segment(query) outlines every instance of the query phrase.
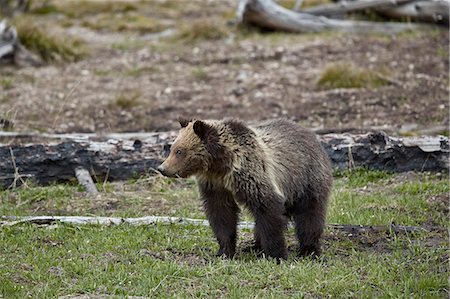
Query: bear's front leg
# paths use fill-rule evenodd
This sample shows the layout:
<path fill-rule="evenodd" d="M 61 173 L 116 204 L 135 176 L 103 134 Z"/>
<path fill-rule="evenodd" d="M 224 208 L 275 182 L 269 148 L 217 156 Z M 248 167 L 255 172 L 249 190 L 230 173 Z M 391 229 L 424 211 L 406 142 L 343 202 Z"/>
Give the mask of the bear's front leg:
<path fill-rule="evenodd" d="M 218 241 L 220 247 L 216 255 L 220 256 L 224 255 L 230 258 L 234 256 L 236 248 L 237 229 L 237 225 L 239 213 L 239 209 L 231 193 L 227 189 L 210 186 L 206 184 L 199 184 L 199 188 L 204 202 L 204 206 L 207 217 L 211 227 Z"/>

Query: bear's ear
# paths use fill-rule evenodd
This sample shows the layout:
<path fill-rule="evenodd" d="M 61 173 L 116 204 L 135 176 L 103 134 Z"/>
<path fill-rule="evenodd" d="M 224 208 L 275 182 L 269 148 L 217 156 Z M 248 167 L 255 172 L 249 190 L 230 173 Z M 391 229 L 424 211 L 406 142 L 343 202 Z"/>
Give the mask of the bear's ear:
<path fill-rule="evenodd" d="M 179 115 L 178 120 L 181 126 L 181 128 L 185 128 L 189 123 L 190 121 L 191 123 L 192 119 L 185 118 L 185 117 L 180 116 Z"/>
<path fill-rule="evenodd" d="M 196 135 L 197 134 L 200 138 L 201 140 L 205 140 L 211 128 L 209 125 L 204 122 L 200 120 L 196 120 L 193 125 L 193 129 Z"/>

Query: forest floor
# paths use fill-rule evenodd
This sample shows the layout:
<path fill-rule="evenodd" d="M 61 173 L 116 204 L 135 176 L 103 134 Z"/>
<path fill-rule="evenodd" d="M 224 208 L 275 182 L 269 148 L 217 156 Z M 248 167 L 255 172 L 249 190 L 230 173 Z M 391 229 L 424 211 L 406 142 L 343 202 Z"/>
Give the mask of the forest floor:
<path fill-rule="evenodd" d="M 237 1 L 228 0 L 212 1 L 183 1 L 179 0 L 107 3 L 99 1 L 76 5 L 74 1 L 47 1 L 45 7 L 36 7 L 30 14 L 17 17 L 16 24 L 23 18 L 28 25 L 21 31 L 42 29 L 44 33 L 59 37 L 64 36 L 78 55 L 73 63 L 57 61 L 38 68 L 29 67 L 20 69 L 5 67 L 0 68 L 0 117 L 14 124 L 9 130 L 47 132 L 106 132 L 163 131 L 177 128 L 176 118 L 180 115 L 203 118 L 238 117 L 250 121 L 279 117 L 286 117 L 311 128 L 354 128 L 383 127 L 397 134 L 414 135 L 423 129 L 446 126 L 449 121 L 448 87 L 449 41 L 448 31 L 438 27 L 408 32 L 396 35 L 370 34 L 359 35 L 330 32 L 315 34 L 293 34 L 238 28 L 232 24 Z M 345 74 L 355 72 L 375 74 L 375 82 L 339 82 Z M 341 67 L 336 75 L 331 74 L 331 84 L 321 84 L 320 80 L 335 66 Z M 446 128 L 436 133 L 448 134 Z"/>

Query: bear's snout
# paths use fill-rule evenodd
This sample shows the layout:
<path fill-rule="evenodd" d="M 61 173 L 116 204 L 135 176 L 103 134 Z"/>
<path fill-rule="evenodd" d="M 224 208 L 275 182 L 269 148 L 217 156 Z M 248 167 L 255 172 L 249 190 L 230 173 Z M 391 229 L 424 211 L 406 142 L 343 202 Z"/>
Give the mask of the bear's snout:
<path fill-rule="evenodd" d="M 163 164 L 162 164 L 157 167 L 157 171 L 161 173 L 162 175 L 167 176 L 168 176 L 166 172 L 166 170 Z"/>

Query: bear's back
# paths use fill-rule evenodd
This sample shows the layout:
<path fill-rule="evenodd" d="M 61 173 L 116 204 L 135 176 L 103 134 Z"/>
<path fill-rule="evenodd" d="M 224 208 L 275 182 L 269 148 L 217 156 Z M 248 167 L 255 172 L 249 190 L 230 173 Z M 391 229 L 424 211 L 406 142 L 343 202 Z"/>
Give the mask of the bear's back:
<path fill-rule="evenodd" d="M 259 141 L 265 149 L 266 160 L 268 164 L 268 168 L 272 169 L 276 181 L 289 201 L 298 196 L 303 190 L 310 189 L 322 189 L 326 186 L 331 185 L 331 168 L 328 156 L 313 132 L 304 128 L 297 124 L 287 120 L 281 119 L 275 119 L 258 123 L 251 127 L 256 134 Z"/>

